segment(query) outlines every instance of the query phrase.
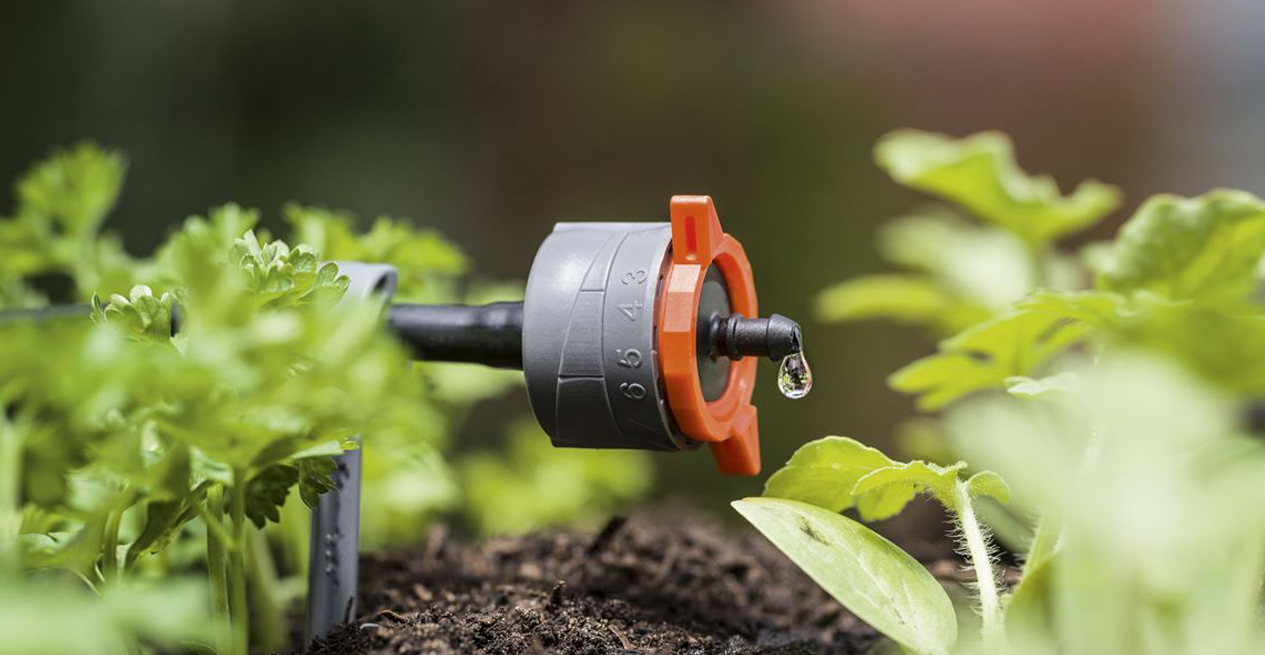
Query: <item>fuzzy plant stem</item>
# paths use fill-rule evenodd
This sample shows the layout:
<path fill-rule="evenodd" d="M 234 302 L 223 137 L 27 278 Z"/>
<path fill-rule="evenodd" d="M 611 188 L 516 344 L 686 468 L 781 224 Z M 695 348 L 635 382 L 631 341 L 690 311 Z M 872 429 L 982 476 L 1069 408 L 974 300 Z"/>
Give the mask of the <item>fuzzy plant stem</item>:
<path fill-rule="evenodd" d="M 232 618 L 233 650 L 234 655 L 248 655 L 249 645 L 249 626 L 246 561 L 246 523 L 245 500 L 247 488 L 247 482 L 244 469 L 235 469 L 230 511 L 232 523 L 233 544 L 229 551 L 229 561 L 228 578 L 230 613 Z"/>
<path fill-rule="evenodd" d="M 956 484 L 955 512 L 961 534 L 975 574 L 982 618 L 982 631 L 985 644 L 994 643 L 995 639 L 1001 635 L 1001 618 L 998 587 L 987 536 L 976 516 L 967 482 L 959 480 Z"/>
<path fill-rule="evenodd" d="M 229 546 L 222 523 L 224 512 L 224 488 L 217 484 L 210 487 L 207 492 L 207 510 L 203 515 L 207 525 L 207 553 L 208 573 L 212 615 L 217 635 L 217 652 L 229 654 L 231 646 L 231 620 L 227 584 L 228 568 L 227 564 Z"/>

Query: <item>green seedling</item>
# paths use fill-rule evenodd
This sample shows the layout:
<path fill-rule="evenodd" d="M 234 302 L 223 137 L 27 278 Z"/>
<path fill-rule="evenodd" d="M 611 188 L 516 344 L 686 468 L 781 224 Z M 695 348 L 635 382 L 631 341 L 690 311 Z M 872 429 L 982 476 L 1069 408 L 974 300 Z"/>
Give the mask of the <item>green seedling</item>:
<path fill-rule="evenodd" d="M 867 522 L 896 516 L 917 494 L 926 493 L 944 505 L 953 519 L 954 530 L 976 574 L 976 590 L 985 639 L 996 638 L 1001 629 L 999 594 L 989 534 L 975 512 L 975 499 L 988 496 L 1004 502 L 1009 499 L 1009 488 L 997 474 L 985 471 L 963 479 L 964 462 L 945 467 L 920 461 L 899 462 L 848 437 L 827 437 L 802 446 L 787 464 L 770 477 L 763 496 L 734 502 L 736 509 L 845 607 L 912 652 L 929 655 L 949 652 L 957 638 L 957 621 L 948 595 L 921 565 L 904 551 L 868 528 L 839 513 L 852 508 Z"/>

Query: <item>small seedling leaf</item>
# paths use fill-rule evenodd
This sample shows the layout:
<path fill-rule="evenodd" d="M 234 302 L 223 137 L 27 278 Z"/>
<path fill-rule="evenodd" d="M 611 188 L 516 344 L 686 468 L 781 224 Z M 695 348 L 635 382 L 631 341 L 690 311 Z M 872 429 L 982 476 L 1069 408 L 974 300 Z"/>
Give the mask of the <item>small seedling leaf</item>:
<path fill-rule="evenodd" d="M 851 491 L 857 497 L 874 498 L 873 502 L 858 504 L 865 520 L 879 520 L 893 516 L 901 511 L 907 503 L 920 493 L 929 492 L 947 506 L 952 507 L 952 495 L 958 479 L 958 474 L 966 465 L 963 461 L 946 467 L 920 461 L 906 462 L 876 470 L 858 480 Z"/>
<path fill-rule="evenodd" d="M 969 495 L 973 498 L 980 497 L 990 497 L 1002 503 L 1009 503 L 1011 493 L 1009 486 L 999 474 L 991 471 L 983 471 L 970 477 L 967 482 Z"/>
<path fill-rule="evenodd" d="M 764 496 L 801 501 L 837 512 L 850 508 L 856 503 L 851 490 L 856 481 L 873 471 L 897 463 L 878 450 L 847 437 L 829 436 L 806 444 L 798 449 L 785 466 L 770 477 L 764 489 Z"/>
<path fill-rule="evenodd" d="M 825 509 L 797 501 L 772 498 L 749 498 L 731 503 L 739 512 L 828 593 L 865 622 L 917 655 L 943 655 L 952 647 L 957 637 L 956 615 L 948 595 L 919 562 L 881 536 L 857 522 Z"/>

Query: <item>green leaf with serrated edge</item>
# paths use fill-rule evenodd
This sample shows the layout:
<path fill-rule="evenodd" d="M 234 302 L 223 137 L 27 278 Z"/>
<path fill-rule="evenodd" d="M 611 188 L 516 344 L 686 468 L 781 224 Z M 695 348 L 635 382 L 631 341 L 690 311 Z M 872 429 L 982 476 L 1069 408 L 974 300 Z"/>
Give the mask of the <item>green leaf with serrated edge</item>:
<path fill-rule="evenodd" d="M 957 639 L 957 622 L 951 601 L 939 584 L 920 563 L 889 541 L 859 523 L 826 509 L 793 500 L 770 498 L 749 498 L 731 503 L 733 507 L 829 594 L 859 618 L 909 651 L 921 655 L 945 655 Z"/>
<path fill-rule="evenodd" d="M 1047 176 L 1032 177 L 1024 173 L 1016 164 L 1011 140 L 1002 133 L 986 132 L 960 139 L 916 130 L 900 130 L 881 138 L 875 149 L 876 162 L 898 182 L 956 203 L 983 220 L 1011 231 L 1029 244 L 1039 246 L 1097 223 L 1120 204 L 1120 193 L 1115 187 L 1091 180 L 1082 182 L 1070 196 L 1062 196 L 1055 182 Z"/>
<path fill-rule="evenodd" d="M 283 464 L 278 464 L 266 468 L 248 482 L 246 494 L 246 515 L 258 528 L 263 529 L 268 521 L 280 523 L 280 507 L 285 504 L 290 488 L 299 482 L 300 474 L 297 467 Z M 235 488 L 231 493 L 239 493 Z"/>
<path fill-rule="evenodd" d="M 851 490 L 856 481 L 873 471 L 896 463 L 878 450 L 846 437 L 830 436 L 807 443 L 798 449 L 784 467 L 775 472 L 765 484 L 764 496 L 802 501 L 837 512 L 851 507 L 856 503 Z"/>
<path fill-rule="evenodd" d="M 171 315 L 176 302 L 175 296 L 170 293 L 164 293 L 159 297 L 155 297 L 151 288 L 145 285 L 136 285 L 130 290 L 128 298 L 114 293 L 110 298 L 108 304 L 102 303 L 94 293 L 92 304 L 93 308 L 92 319 L 99 323 L 105 322 L 120 325 L 125 332 L 134 339 L 163 343 L 171 338 Z"/>
<path fill-rule="evenodd" d="M 337 464 L 332 457 L 313 457 L 299 460 L 296 463 L 300 475 L 298 484 L 301 499 L 307 507 L 315 509 L 319 503 L 320 496 L 335 489 L 336 485 L 331 477 L 337 469 Z"/>
<path fill-rule="evenodd" d="M 1171 299 L 1232 299 L 1244 297 L 1258 286 L 1255 272 L 1265 250 L 1265 204 L 1253 195 L 1240 191 L 1218 190 L 1193 198 L 1159 195 L 1148 199 L 1122 228 L 1110 256 L 1102 266 L 1099 283 L 1104 289 L 1125 293 L 1150 291 Z"/>
<path fill-rule="evenodd" d="M 1029 374 L 1037 367 L 1065 349 L 1086 339 L 1094 333 L 1094 327 L 1081 322 L 1071 321 L 1044 312 L 1025 310 L 1000 316 L 966 330 L 940 344 L 938 353 L 915 361 L 889 376 L 889 384 L 896 390 L 919 395 L 918 404 L 923 410 L 935 410 L 969 394 L 982 390 L 1000 388 L 1008 378 Z"/>
<path fill-rule="evenodd" d="M 20 213 L 31 213 L 52 219 L 64 230 L 73 234 L 93 233 L 117 200 L 126 170 L 126 161 L 119 153 L 102 149 L 93 143 L 85 142 L 67 150 L 60 150 L 27 173 L 17 184 Z"/>

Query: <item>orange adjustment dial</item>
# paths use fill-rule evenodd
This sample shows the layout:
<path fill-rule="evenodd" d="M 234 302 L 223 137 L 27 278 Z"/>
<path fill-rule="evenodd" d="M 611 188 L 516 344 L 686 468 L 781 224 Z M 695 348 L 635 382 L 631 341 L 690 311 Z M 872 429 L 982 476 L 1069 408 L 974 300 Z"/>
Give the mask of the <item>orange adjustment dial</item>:
<path fill-rule="evenodd" d="M 747 357 L 731 363 L 725 392 L 714 401 L 706 401 L 699 375 L 697 356 L 697 314 L 705 276 L 713 262 L 722 274 L 729 289 L 732 313 L 751 318 L 758 316 L 755 288 L 750 264 L 740 243 L 722 230 L 712 199 L 708 196 L 673 196 L 670 205 L 672 250 L 661 300 L 658 334 L 660 364 L 670 409 L 682 432 L 694 440 L 708 443 L 721 473 L 737 475 L 757 475 L 760 469 L 757 411 L 751 403 L 756 373 L 757 358 Z"/>

